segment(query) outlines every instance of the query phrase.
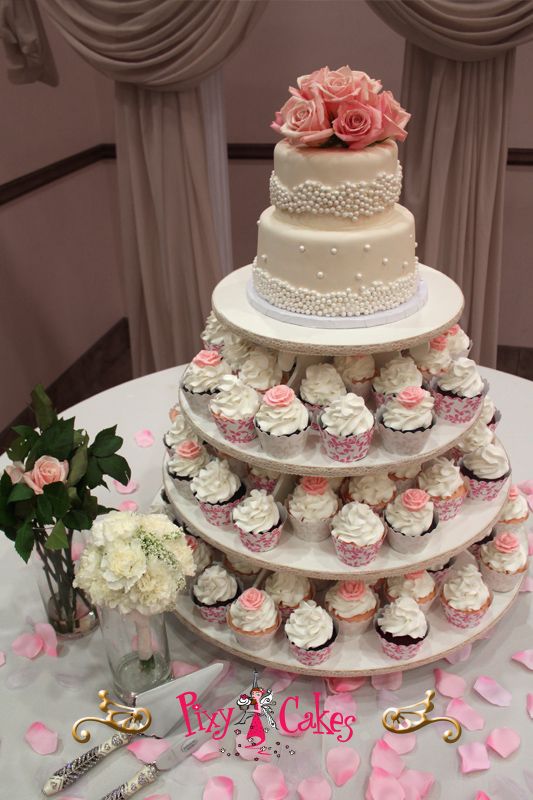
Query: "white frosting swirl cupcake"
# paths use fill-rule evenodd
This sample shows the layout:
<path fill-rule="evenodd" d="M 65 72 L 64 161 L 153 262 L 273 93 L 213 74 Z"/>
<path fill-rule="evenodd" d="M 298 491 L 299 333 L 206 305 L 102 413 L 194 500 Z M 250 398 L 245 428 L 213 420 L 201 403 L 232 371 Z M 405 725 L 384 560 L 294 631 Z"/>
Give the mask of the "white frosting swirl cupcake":
<path fill-rule="evenodd" d="M 360 547 L 371 545 L 382 540 L 384 536 L 384 525 L 380 517 L 366 504 L 354 501 L 344 505 L 333 519 L 331 532 L 333 537 L 342 541 L 356 544 Z"/>
<path fill-rule="evenodd" d="M 452 362 L 446 371 L 436 379 L 437 387 L 441 390 L 456 395 L 460 397 L 471 398 L 481 395 L 484 389 L 484 384 L 475 362 L 471 359 L 461 357 Z"/>
<path fill-rule="evenodd" d="M 421 469 L 420 463 L 405 463 L 407 464 L 397 463 L 389 474 L 390 479 L 396 482 L 408 481 L 413 480 L 417 477 Z"/>
<path fill-rule="evenodd" d="M 363 354 L 361 355 L 339 356 L 334 357 L 334 365 L 341 376 L 345 384 L 349 387 L 353 384 L 372 380 L 376 372 L 375 362 L 373 356 L 369 354 Z"/>
<path fill-rule="evenodd" d="M 183 380 L 183 385 L 186 390 L 194 394 L 214 393 L 223 376 L 228 372 L 228 368 L 219 354 L 215 351 L 202 350 L 194 357 L 184 373 Z"/>
<path fill-rule="evenodd" d="M 492 422 L 495 416 L 496 412 L 496 408 L 494 403 L 490 397 L 487 394 L 483 399 L 481 411 L 478 417 L 478 423 L 482 423 L 486 425 Z"/>
<path fill-rule="evenodd" d="M 193 440 L 183 440 L 176 448 L 172 457 L 167 464 L 167 469 L 168 473 L 172 478 L 189 480 L 196 476 L 199 472 L 209 461 L 210 457 L 204 446 L 199 444 Z"/>
<path fill-rule="evenodd" d="M 494 434 L 486 424 L 478 420 L 470 430 L 457 442 L 456 446 L 459 452 L 463 454 L 470 453 L 493 442 L 494 440 Z"/>
<path fill-rule="evenodd" d="M 163 440 L 169 454 L 172 454 L 176 447 L 184 441 L 189 440 L 198 441 L 198 436 L 190 426 L 183 415 L 181 413 L 176 416 L 172 426 L 164 435 Z"/>
<path fill-rule="evenodd" d="M 257 390 L 263 392 L 274 386 L 280 384 L 282 379 L 282 371 L 278 362 L 277 354 L 263 348 L 254 348 L 249 353 L 245 361 L 242 365 L 238 373 L 239 378 L 245 383 Z"/>
<path fill-rule="evenodd" d="M 421 640 L 428 634 L 428 624 L 425 616 L 418 604 L 413 598 L 406 596 L 400 596 L 397 600 L 383 607 L 378 613 L 376 627 L 381 636 L 392 641 L 400 639 Z"/>
<path fill-rule="evenodd" d="M 321 406 L 325 406 L 338 397 L 346 394 L 346 388 L 342 379 L 332 363 L 321 363 L 308 366 L 304 377 L 301 382 L 300 389 L 300 397 L 306 402 L 312 405 Z"/>
<path fill-rule="evenodd" d="M 507 498 L 500 515 L 498 523 L 523 523 L 527 521 L 529 514 L 529 508 L 526 498 L 520 492 L 517 486 L 510 486 Z"/>
<path fill-rule="evenodd" d="M 284 617 L 304 600 L 312 599 L 314 593 L 313 586 L 308 577 L 294 573 L 282 572 L 276 572 L 269 575 L 265 581 L 264 588 L 281 610 Z"/>
<path fill-rule="evenodd" d="M 340 437 L 346 437 L 368 432 L 374 426 L 374 416 L 367 408 L 362 397 L 354 393 L 349 393 L 332 400 L 326 407 L 320 417 L 320 425 L 331 434 Z"/>
<path fill-rule="evenodd" d="M 448 349 L 453 358 L 464 356 L 468 353 L 471 343 L 470 338 L 458 324 L 455 324 L 445 333 L 448 341 Z"/>
<path fill-rule="evenodd" d="M 226 571 L 222 565 L 218 564 L 213 564 L 202 571 L 198 577 L 193 587 L 193 599 L 198 603 L 205 606 L 225 605 L 233 601 L 239 591 L 239 589 L 236 579 Z"/>
<path fill-rule="evenodd" d="M 201 539 L 191 534 L 186 534 L 186 540 L 189 547 L 191 548 L 195 567 L 195 573 L 197 576 L 207 567 L 211 564 L 213 557 L 213 552 L 209 545 Z"/>
<path fill-rule="evenodd" d="M 395 483 L 391 480 L 386 472 L 378 472 L 358 477 L 353 477 L 349 479 L 346 492 L 348 500 L 352 500 L 369 505 L 375 510 L 381 509 L 396 496 L 396 488 Z"/>
<path fill-rule="evenodd" d="M 393 501 L 387 505 L 384 515 L 387 524 L 397 532 L 406 537 L 418 537 L 429 532 L 434 527 L 434 505 L 427 493 L 420 489 L 409 489 L 402 493 Z"/>
<path fill-rule="evenodd" d="M 213 311 L 211 311 L 208 316 L 205 323 L 205 327 L 201 335 L 202 340 L 206 345 L 210 345 L 215 349 L 219 349 L 223 347 L 225 336 L 229 333 L 229 329 L 222 323 L 217 318 Z"/>
<path fill-rule="evenodd" d="M 436 585 L 432 576 L 425 570 L 419 570 L 400 576 L 391 576 L 386 579 L 386 594 L 389 601 L 398 599 L 400 597 L 409 597 L 413 599 L 421 606 L 428 609 L 436 595 Z"/>
<path fill-rule="evenodd" d="M 424 466 L 418 477 L 418 486 L 425 491 L 433 498 L 450 498 L 458 491 L 465 492 L 463 479 L 459 467 L 445 457 L 439 457 L 424 465 Z"/>
<path fill-rule="evenodd" d="M 227 461 L 218 459 L 213 459 L 192 479 L 191 484 L 192 491 L 195 496 L 200 502 L 214 504 L 221 504 L 226 503 L 232 499 L 241 489 L 242 485 L 239 477 L 232 472 Z"/>
<path fill-rule="evenodd" d="M 251 494 L 233 509 L 232 516 L 234 524 L 241 530 L 250 533 L 261 533 L 269 531 L 278 525 L 280 521 L 279 511 L 273 496 L 262 490 L 253 489 L 250 493 Z"/>
<path fill-rule="evenodd" d="M 374 391 L 385 395 L 396 394 L 402 390 L 409 386 L 421 386 L 423 381 L 422 373 L 418 369 L 413 359 L 409 357 L 397 356 L 382 367 L 378 376 L 374 378 L 373 385 Z"/>
<path fill-rule="evenodd" d="M 445 581 L 442 588 L 442 597 L 446 604 L 457 611 L 466 612 L 478 611 L 490 604 L 490 592 L 476 566 L 472 564 L 467 564 L 461 567 L 454 568 Z"/>
<path fill-rule="evenodd" d="M 495 442 L 479 448 L 470 453 L 465 454 L 462 461 L 463 467 L 476 478 L 487 481 L 497 480 L 503 477 L 508 473 L 510 468 L 508 459 L 504 449 L 499 443 Z"/>
<path fill-rule="evenodd" d="M 448 341 L 446 335 L 440 335 L 432 339 L 428 342 L 414 347 L 409 350 L 410 354 L 413 358 L 418 368 L 428 375 L 434 376 L 442 373 L 450 366 L 452 358 L 448 348 Z"/>
<path fill-rule="evenodd" d="M 254 578 L 258 575 L 262 568 L 261 566 L 256 566 L 253 562 L 234 554 L 226 554 L 224 557 L 224 562 L 225 566 L 238 575 L 240 579 L 245 578 Z"/>
<path fill-rule="evenodd" d="M 325 609 L 317 605 L 315 601 L 310 600 L 302 602 L 291 614 L 285 625 L 285 632 L 290 642 L 302 650 L 315 650 L 326 646 L 332 639 L 334 635 L 334 626 L 332 618 Z"/>
<path fill-rule="evenodd" d="M 218 391 L 216 395 L 210 402 L 210 409 L 212 413 L 232 420 L 242 420 L 250 418 L 254 416 L 259 408 L 260 402 L 257 392 L 234 375 L 226 374 L 222 379 L 218 385 Z"/>
<path fill-rule="evenodd" d="M 224 338 L 222 349 L 222 355 L 231 372 L 238 372 L 245 362 L 253 348 L 253 344 L 248 340 L 235 334 L 230 332 Z"/>

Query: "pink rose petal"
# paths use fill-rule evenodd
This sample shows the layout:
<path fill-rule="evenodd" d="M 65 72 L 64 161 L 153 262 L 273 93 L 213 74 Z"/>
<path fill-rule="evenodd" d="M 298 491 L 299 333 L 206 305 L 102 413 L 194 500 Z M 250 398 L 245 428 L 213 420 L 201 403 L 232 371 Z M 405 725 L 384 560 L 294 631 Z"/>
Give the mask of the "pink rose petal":
<path fill-rule="evenodd" d="M 342 678 L 329 677 L 325 679 L 328 690 L 333 694 L 355 691 L 365 684 L 367 680 L 366 677 Z"/>
<path fill-rule="evenodd" d="M 519 483 L 518 486 L 517 484 L 519 490 L 523 493 L 527 495 L 533 494 L 533 479 Z"/>
<path fill-rule="evenodd" d="M 118 506 L 118 511 L 126 511 L 133 512 L 137 511 L 139 507 L 137 502 L 131 500 L 127 500 L 121 502 Z"/>
<path fill-rule="evenodd" d="M 152 432 L 148 429 L 144 429 L 139 431 L 134 435 L 134 439 L 136 443 L 139 447 L 144 448 L 149 447 L 153 445 L 155 440 Z"/>
<path fill-rule="evenodd" d="M 435 778 L 433 774 L 416 770 L 407 769 L 399 776 L 398 781 L 404 790 L 406 800 L 420 800 L 426 797 L 434 784 Z"/>
<path fill-rule="evenodd" d="M 4 652 L 2 651 L 0 651 L 0 666 L 2 666 L 4 665 L 6 661 L 6 657 Z"/>
<path fill-rule="evenodd" d="M 527 696 L 527 710 L 529 715 L 533 720 L 533 693 L 528 693 Z"/>
<path fill-rule="evenodd" d="M 416 735 L 412 733 L 397 734 L 390 732 L 384 734 L 383 738 L 386 742 L 393 750 L 400 755 L 403 755 L 413 750 L 416 744 Z"/>
<path fill-rule="evenodd" d="M 404 763 L 396 751 L 384 740 L 378 740 L 375 744 L 371 756 L 371 763 L 372 767 L 382 769 L 396 778 L 404 771 Z"/>
<path fill-rule="evenodd" d="M 84 541 L 77 541 L 72 543 L 71 550 L 71 554 L 73 561 L 78 561 L 85 547 Z"/>
<path fill-rule="evenodd" d="M 336 712 L 341 713 L 344 717 L 351 716 L 356 716 L 357 706 L 356 702 L 350 693 L 345 692 L 327 696 L 324 702 L 324 709 L 329 710 L 331 716 Z"/>
<path fill-rule="evenodd" d="M 304 731 L 298 729 L 298 725 L 303 721 L 303 714 L 299 714 L 295 712 L 287 712 L 285 715 L 285 727 L 280 729 L 281 735 L 292 737 L 299 737 L 303 735 Z"/>
<path fill-rule="evenodd" d="M 171 663 L 173 677 L 176 678 L 182 677 L 192 673 L 199 669 L 198 665 L 189 664 L 180 660 L 176 660 Z"/>
<path fill-rule="evenodd" d="M 511 702 L 512 697 L 511 693 L 504 688 L 495 680 L 487 676 L 481 676 L 474 682 L 473 689 L 491 704 L 501 706 L 509 706 Z"/>
<path fill-rule="evenodd" d="M 241 759 L 245 761 L 252 761 L 256 759 L 269 762 L 271 759 L 271 754 L 267 751 L 261 751 L 258 746 L 254 747 L 249 747 L 250 743 L 243 731 L 239 734 L 235 735 L 235 745 Z"/>
<path fill-rule="evenodd" d="M 485 722 L 484 718 L 467 703 L 461 699 L 452 699 L 446 709 L 446 715 L 456 718 L 463 727 L 470 731 L 483 729 Z"/>
<path fill-rule="evenodd" d="M 152 763 L 164 752 L 170 747 L 170 742 L 164 739 L 158 739 L 149 737 L 141 737 L 135 740 L 127 746 L 127 749 L 135 755 L 137 759 L 147 764 Z"/>
<path fill-rule="evenodd" d="M 366 796 L 366 800 L 406 800 L 406 796 L 402 786 L 396 779 L 385 770 L 378 768 L 374 768 L 370 775 Z"/>
<path fill-rule="evenodd" d="M 16 655 L 30 659 L 34 659 L 41 651 L 44 647 L 44 643 L 41 637 L 34 633 L 23 633 L 12 642 L 12 650 Z"/>
<path fill-rule="evenodd" d="M 325 777 L 319 774 L 304 779 L 298 784 L 297 789 L 298 797 L 302 800 L 329 800 L 332 796 L 332 790 Z"/>
<path fill-rule="evenodd" d="M 472 651 L 472 644 L 468 644 L 463 647 L 457 650 L 444 658 L 449 663 L 453 665 L 467 660 L 470 656 Z"/>
<path fill-rule="evenodd" d="M 327 752 L 326 759 L 326 765 L 328 772 L 336 786 L 343 786 L 352 777 L 357 773 L 360 763 L 360 757 L 356 750 L 346 745 L 341 745 L 332 748 Z"/>
<path fill-rule="evenodd" d="M 210 739 L 193 752 L 192 756 L 201 762 L 211 761 L 221 756 L 222 755 L 220 750 L 221 744 L 213 739 Z"/>
<path fill-rule="evenodd" d="M 518 592 L 524 593 L 529 592 L 533 592 L 533 578 L 528 575 L 523 579 Z"/>
<path fill-rule="evenodd" d="M 491 800 L 483 791 L 479 791 L 476 793 L 475 800 Z"/>
<path fill-rule="evenodd" d="M 528 650 L 516 652 L 510 657 L 514 660 L 526 666 L 529 670 L 533 670 L 533 649 L 528 649 Z"/>
<path fill-rule="evenodd" d="M 263 672 L 261 678 L 263 686 L 267 686 L 272 689 L 273 693 L 277 694 L 285 690 L 294 680 L 296 676 L 285 671 L 271 668 L 266 668 Z"/>
<path fill-rule="evenodd" d="M 288 794 L 288 790 L 283 773 L 280 768 L 272 764 L 261 764 L 256 767 L 252 774 L 252 778 L 259 792 L 261 800 L 284 800 Z"/>
<path fill-rule="evenodd" d="M 397 672 L 393 673 L 371 676 L 371 682 L 373 687 L 378 690 L 383 689 L 394 691 L 398 689 L 402 686 L 403 676 L 401 672 Z"/>
<path fill-rule="evenodd" d="M 529 532 L 531 533 L 528 533 L 528 555 L 533 555 L 533 532 Z"/>
<path fill-rule="evenodd" d="M 57 635 L 53 627 L 48 623 L 36 623 L 34 627 L 35 634 L 41 638 L 43 645 L 45 654 L 53 657 L 57 657 Z"/>
<path fill-rule="evenodd" d="M 461 773 L 466 774 L 471 772 L 484 770 L 490 768 L 490 763 L 485 744 L 481 742 L 472 742 L 457 746 L 461 761 Z"/>
<path fill-rule="evenodd" d="M 135 480 L 130 479 L 126 485 L 121 484 L 119 481 L 115 480 L 113 482 L 116 491 L 120 494 L 130 494 L 135 492 L 139 489 L 139 485 Z"/>
<path fill-rule="evenodd" d="M 234 782 L 229 776 L 213 776 L 207 782 L 203 794 L 203 800 L 232 800 L 234 793 Z"/>
<path fill-rule="evenodd" d="M 466 686 L 466 682 L 462 677 L 446 671 L 437 668 L 434 670 L 435 680 L 435 684 L 438 692 L 445 697 L 456 698 L 460 697 L 465 694 Z"/>
<path fill-rule="evenodd" d="M 502 758 L 506 758 L 518 749 L 521 743 L 521 739 L 518 733 L 513 729 L 506 727 L 493 729 L 486 740 L 486 745 L 499 754 Z"/>
<path fill-rule="evenodd" d="M 58 734 L 50 729 L 41 722 L 34 722 L 27 730 L 24 736 L 25 740 L 35 752 L 41 755 L 46 755 L 54 753 L 57 749 L 58 745 Z"/>

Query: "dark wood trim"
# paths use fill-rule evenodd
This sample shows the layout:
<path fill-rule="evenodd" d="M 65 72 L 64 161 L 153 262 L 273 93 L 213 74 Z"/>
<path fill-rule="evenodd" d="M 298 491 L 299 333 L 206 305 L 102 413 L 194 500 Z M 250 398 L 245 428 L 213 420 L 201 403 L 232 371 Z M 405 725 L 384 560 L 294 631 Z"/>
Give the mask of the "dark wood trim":
<path fill-rule="evenodd" d="M 533 148 L 509 148 L 507 156 L 507 166 L 533 166 Z"/>
<path fill-rule="evenodd" d="M 228 143 L 228 160 L 273 160 L 274 143 Z"/>

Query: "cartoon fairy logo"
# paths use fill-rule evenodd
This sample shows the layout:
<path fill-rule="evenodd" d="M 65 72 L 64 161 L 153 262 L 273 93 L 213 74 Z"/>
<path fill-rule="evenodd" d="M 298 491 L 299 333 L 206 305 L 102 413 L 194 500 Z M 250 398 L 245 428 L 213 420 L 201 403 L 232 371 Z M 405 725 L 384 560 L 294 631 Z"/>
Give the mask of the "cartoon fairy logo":
<path fill-rule="evenodd" d="M 257 673 L 254 669 L 252 685 L 249 692 L 241 694 L 237 702 L 237 708 L 243 712 L 234 724 L 246 729 L 245 738 L 249 742 L 245 745 L 246 749 L 254 748 L 266 751 L 265 743 L 267 730 L 277 730 L 276 721 L 274 717 L 273 706 L 277 705 L 273 698 L 272 688 L 263 688 L 257 684 Z"/>

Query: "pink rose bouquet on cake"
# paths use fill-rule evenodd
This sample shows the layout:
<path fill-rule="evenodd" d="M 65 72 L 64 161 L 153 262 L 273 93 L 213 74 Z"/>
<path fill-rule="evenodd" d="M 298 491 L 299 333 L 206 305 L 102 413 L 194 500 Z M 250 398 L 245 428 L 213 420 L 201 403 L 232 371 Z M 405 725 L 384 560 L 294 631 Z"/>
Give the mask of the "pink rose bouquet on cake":
<path fill-rule="evenodd" d="M 348 65 L 335 70 L 324 67 L 308 75 L 300 76 L 297 80 L 298 88 L 289 87 L 290 97 L 277 113 L 271 127 L 297 146 L 342 145 L 353 150 L 360 150 L 372 144 L 391 138 L 403 141 L 407 135 L 405 128 L 410 116 L 395 99 L 390 91 L 382 91 L 381 82 L 371 78 L 364 72 L 352 70 Z"/>

